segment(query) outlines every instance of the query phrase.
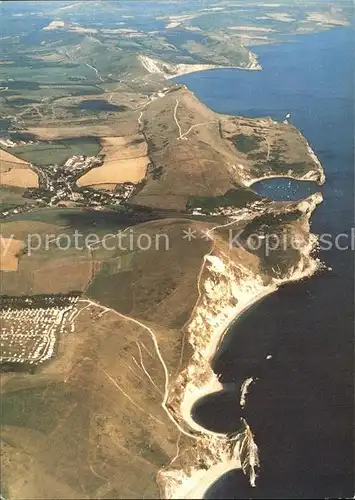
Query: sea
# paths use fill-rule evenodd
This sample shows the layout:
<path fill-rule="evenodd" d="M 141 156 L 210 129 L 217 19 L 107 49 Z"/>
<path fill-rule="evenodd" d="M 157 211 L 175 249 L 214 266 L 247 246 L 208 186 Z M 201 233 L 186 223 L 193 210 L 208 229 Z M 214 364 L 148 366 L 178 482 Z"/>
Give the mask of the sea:
<path fill-rule="evenodd" d="M 188 86 L 207 106 L 220 113 L 253 117 L 269 116 L 281 121 L 290 112 L 290 122 L 302 131 L 322 163 L 326 174 L 326 184 L 318 188 L 325 199 L 312 216 L 311 231 L 324 236 L 332 244 L 322 245 L 319 256 L 327 269 L 310 279 L 287 285 L 257 304 L 231 327 L 227 349 L 222 350 L 213 365 L 223 383 L 236 386 L 235 397 L 228 393 L 205 400 L 196 413 L 199 423 L 210 429 L 228 432 L 238 429 L 241 414 L 250 425 L 259 449 L 260 467 L 255 488 L 251 488 L 246 477 L 239 471 L 233 471 L 220 478 L 206 494 L 206 498 L 354 498 L 354 237 L 354 110 L 354 30 L 340 27 L 317 33 L 295 36 L 282 43 L 253 48 L 263 67 L 263 71 L 246 71 L 231 69 L 219 69 L 185 75 L 174 80 Z M 274 179 L 255 186 L 256 190 L 273 199 L 298 199 L 307 194 L 304 189 L 283 179 Z M 244 411 L 239 406 L 239 384 L 248 377 L 257 378 L 250 388 Z"/>

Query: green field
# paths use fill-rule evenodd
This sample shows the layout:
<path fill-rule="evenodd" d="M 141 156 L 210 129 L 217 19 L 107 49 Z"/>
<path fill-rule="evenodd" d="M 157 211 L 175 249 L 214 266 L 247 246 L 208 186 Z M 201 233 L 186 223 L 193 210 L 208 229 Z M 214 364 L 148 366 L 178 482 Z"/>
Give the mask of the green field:
<path fill-rule="evenodd" d="M 242 207 L 251 202 L 261 199 L 260 197 L 250 190 L 243 188 L 239 189 L 234 189 L 230 190 L 223 195 L 218 196 L 214 197 L 209 196 L 209 197 L 198 196 L 190 197 L 187 204 L 188 209 L 202 208 L 202 210 L 208 212 L 217 208 L 220 207 L 232 206 L 237 207 Z"/>
<path fill-rule="evenodd" d="M 54 429 L 60 419 L 64 409 L 60 398 L 63 382 L 53 382 L 44 386 L 22 389 L 7 393 L 3 398 L 2 402 L 1 421 L 1 425 L 13 426 L 34 429 L 44 433 L 48 433 Z M 45 392 L 45 399 L 43 396 Z"/>
<path fill-rule="evenodd" d="M 256 135 L 250 135 L 240 134 L 235 137 L 235 144 L 237 149 L 242 152 L 246 154 L 256 149 L 258 150 L 260 146 L 260 143 L 264 140 L 263 138 Z"/>
<path fill-rule="evenodd" d="M 133 275 L 132 271 L 124 271 L 120 272 L 120 258 L 111 261 L 102 263 L 102 268 L 98 274 L 94 278 L 90 286 L 87 291 L 88 296 L 106 305 L 107 306 L 117 310 L 124 314 L 131 312 L 134 304 L 133 295 L 132 279 Z"/>
<path fill-rule="evenodd" d="M 26 189 L 24 189 L 17 187 L 0 186 L 0 210 L 3 211 L 31 202 L 31 200 L 23 196 Z"/>
<path fill-rule="evenodd" d="M 66 161 L 66 160 L 75 155 L 96 156 L 100 150 L 100 143 L 95 137 L 83 137 L 81 138 L 77 138 L 44 142 L 44 141 L 37 144 L 29 145 L 22 145 L 12 148 L 11 151 L 14 155 L 29 162 L 39 166 L 45 166 L 53 164 L 63 165 Z"/>
<path fill-rule="evenodd" d="M 84 208 L 55 208 L 46 207 L 36 209 L 29 212 L 14 215 L 6 219 L 6 226 L 12 222 L 25 221 L 29 224 L 38 222 L 42 222 L 55 225 L 61 228 L 67 227 L 77 229 L 84 234 L 93 232 L 99 236 L 102 234 L 102 238 L 108 233 L 115 233 L 120 230 L 124 229 L 128 226 L 132 224 L 132 219 L 122 216 L 118 213 L 113 211 L 97 211 Z M 138 224 L 140 220 L 137 219 L 133 221 Z M 2 223 L 4 230 L 5 222 Z"/>

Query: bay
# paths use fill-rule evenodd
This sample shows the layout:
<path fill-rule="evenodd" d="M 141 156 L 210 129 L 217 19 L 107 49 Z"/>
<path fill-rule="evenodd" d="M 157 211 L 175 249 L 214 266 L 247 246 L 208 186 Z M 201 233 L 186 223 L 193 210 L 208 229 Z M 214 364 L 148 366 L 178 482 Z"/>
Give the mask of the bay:
<path fill-rule="evenodd" d="M 351 229 L 354 225 L 354 102 L 353 29 L 336 28 L 321 33 L 298 36 L 286 43 L 254 48 L 264 69 L 260 73 L 228 69 L 214 70 L 186 75 L 175 80 L 187 85 L 205 104 L 220 113 L 256 117 L 265 115 L 282 121 L 291 112 L 291 122 L 303 132 L 325 168 L 326 182 L 322 189 L 324 200 L 312 216 L 312 232 L 328 237 L 330 248 L 323 249 L 319 256 L 330 270 L 303 282 L 286 286 L 260 303 L 242 322 L 233 325 L 233 334 L 228 347 L 218 358 L 214 367 L 225 384 L 235 383 L 239 386 L 241 378 L 256 376 L 258 380 L 251 388 L 244 413 L 253 431 L 259 448 L 261 464 L 256 488 L 251 489 L 239 471 L 232 472 L 219 480 L 207 494 L 206 498 L 352 498 L 354 491 L 353 421 L 354 413 L 353 345 L 354 323 L 354 255 Z M 230 400 L 223 403 L 224 422 L 227 414 L 232 422 L 241 410 Z M 209 406 L 204 400 L 203 413 L 213 412 L 218 415 L 218 403 L 214 397 Z M 276 184 L 269 192 L 271 197 L 283 188 Z M 206 416 L 205 421 L 210 423 L 214 419 Z M 198 414 L 199 422 L 203 421 L 203 414 Z"/>

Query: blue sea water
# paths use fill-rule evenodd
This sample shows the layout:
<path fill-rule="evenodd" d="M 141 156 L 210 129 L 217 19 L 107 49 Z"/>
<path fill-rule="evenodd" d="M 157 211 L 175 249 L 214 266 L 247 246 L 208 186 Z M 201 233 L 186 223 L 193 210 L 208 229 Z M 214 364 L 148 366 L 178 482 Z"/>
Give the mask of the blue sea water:
<path fill-rule="evenodd" d="M 353 354 L 354 314 L 354 252 L 351 248 L 351 229 L 354 225 L 354 31 L 347 28 L 337 28 L 312 35 L 301 35 L 286 43 L 254 48 L 264 69 L 260 72 L 253 72 L 224 69 L 186 75 L 175 80 L 187 85 L 208 106 L 221 113 L 250 116 L 271 116 L 279 120 L 291 112 L 291 122 L 304 133 L 325 168 L 326 182 L 322 189 L 324 201 L 312 216 L 312 232 L 330 235 L 326 237 L 333 242 L 332 248 L 320 251 L 320 258 L 332 269 L 301 283 L 286 286 L 257 305 L 233 327 L 233 335 L 228 347 L 216 361 L 214 367 L 225 383 L 235 382 L 237 389 L 246 377 L 257 376 L 258 380 L 251 388 L 244 413 L 254 433 L 260 452 L 261 467 L 256 488 L 250 488 L 240 472 L 233 472 L 218 481 L 207 494 L 208 498 L 347 498 L 354 495 L 354 460 L 353 449 L 354 427 L 354 358 Z M 222 403 L 211 397 L 210 406 L 206 400 L 198 417 L 200 422 L 211 428 L 219 421 L 219 428 L 224 425 L 218 417 Z M 230 422 L 238 420 L 240 413 L 236 399 L 231 403 L 230 393 L 222 405 L 226 431 L 230 431 Z M 267 187 L 269 196 L 275 198 L 286 187 L 274 181 Z M 344 250 L 335 247 L 335 237 L 341 233 L 345 233 L 338 242 L 343 246 L 348 245 Z"/>
<path fill-rule="evenodd" d="M 265 179 L 254 183 L 251 187 L 251 189 L 262 196 L 278 201 L 294 201 L 301 200 L 317 192 L 322 192 L 322 188 L 318 186 L 316 182 L 302 181 L 286 178 L 274 178 L 270 179 Z"/>

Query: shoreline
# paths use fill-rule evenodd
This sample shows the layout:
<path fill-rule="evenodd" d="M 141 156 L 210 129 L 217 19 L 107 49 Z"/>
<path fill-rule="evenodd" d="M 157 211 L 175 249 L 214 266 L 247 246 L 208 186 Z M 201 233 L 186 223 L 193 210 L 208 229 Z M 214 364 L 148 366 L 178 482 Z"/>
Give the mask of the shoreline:
<path fill-rule="evenodd" d="M 211 361 L 217 353 L 230 327 L 250 308 L 256 303 L 276 291 L 284 284 L 295 282 L 311 277 L 321 268 L 321 264 L 312 256 L 318 240 L 310 231 L 310 216 L 322 198 L 316 194 L 299 202 L 301 211 L 306 215 L 305 225 L 309 233 L 309 240 L 302 250 L 298 266 L 282 279 L 272 279 L 269 285 L 264 285 L 261 276 L 246 273 L 241 279 L 236 279 L 235 268 L 236 264 L 222 252 L 212 251 L 204 257 L 204 267 L 201 271 L 198 287 L 203 287 L 187 327 L 190 343 L 193 353 L 187 365 L 168 390 L 170 394 L 180 388 L 181 392 L 173 395 L 180 417 L 181 424 L 187 425 L 189 429 L 196 432 L 199 445 L 194 463 L 198 463 L 200 458 L 208 463 L 207 467 L 195 468 L 190 465 L 188 473 L 184 469 L 160 470 L 165 498 L 202 498 L 210 486 L 227 472 L 234 469 L 239 469 L 248 476 L 251 485 L 255 487 L 256 471 L 259 463 L 257 446 L 247 422 L 243 419 L 242 430 L 233 437 L 225 433 L 213 432 L 194 421 L 192 414 L 193 407 L 201 398 L 225 390 L 211 366 Z M 212 291 L 221 286 L 222 302 L 218 304 L 218 298 Z M 238 297 L 237 305 L 230 305 Z M 215 310 L 217 302 L 219 310 Z M 241 399 L 243 395 L 241 387 Z"/>
<path fill-rule="evenodd" d="M 263 180 L 268 180 L 280 178 L 299 181 L 311 182 L 315 182 L 318 186 L 322 186 L 325 184 L 326 180 L 325 172 L 319 159 L 310 145 L 306 138 L 302 136 L 306 141 L 306 145 L 308 153 L 310 157 L 314 162 L 317 169 L 310 170 L 309 172 L 300 177 L 293 175 L 272 174 L 246 179 L 241 179 L 244 185 L 249 188 L 254 184 Z"/>
<path fill-rule="evenodd" d="M 249 49 L 249 61 L 245 66 L 241 66 L 210 64 L 186 63 L 179 63 L 173 64 L 141 54 L 138 55 L 138 60 L 147 72 L 152 75 L 159 75 L 166 80 L 171 80 L 189 74 L 211 70 L 224 69 L 234 69 L 250 71 L 260 71 L 263 69 L 256 54 Z"/>
<path fill-rule="evenodd" d="M 211 347 L 211 354 L 207 361 L 211 363 L 218 352 L 222 343 L 231 327 L 238 322 L 239 318 L 253 306 L 260 301 L 277 290 L 279 288 L 275 285 L 271 285 L 257 294 L 249 299 L 247 303 L 241 305 L 241 308 L 236 307 L 235 309 L 226 322 L 221 328 L 222 332 L 216 331 Z M 192 409 L 197 402 L 204 397 L 219 392 L 224 392 L 223 386 L 215 375 L 207 385 L 193 393 L 191 393 L 183 399 L 181 410 L 181 413 L 185 422 L 193 429 L 200 432 L 206 432 L 206 428 L 199 425 L 193 418 L 192 413 Z M 211 434 L 217 436 L 225 437 L 226 433 L 220 433 L 207 430 Z"/>
<path fill-rule="evenodd" d="M 297 177 L 288 175 L 276 174 L 272 174 L 270 175 L 266 175 L 246 180 L 247 179 L 243 179 L 243 183 L 246 187 L 251 188 L 256 183 L 264 180 L 281 179 L 297 181 L 304 182 L 313 182 L 320 186 L 324 185 L 325 179 L 323 182 L 323 176 L 319 181 L 312 174 L 306 174 L 302 177 Z M 311 175 L 314 177 L 312 179 Z"/>
<path fill-rule="evenodd" d="M 208 445 L 212 447 L 216 447 L 221 446 L 221 461 L 213 465 L 207 469 L 192 469 L 190 477 L 181 477 L 182 481 L 179 487 L 173 491 L 171 495 L 164 497 L 174 499 L 202 499 L 210 487 L 227 473 L 233 470 L 241 470 L 245 474 L 249 473 L 251 486 L 255 487 L 255 480 L 257 476 L 255 469 L 258 465 L 258 449 L 251 431 L 246 421 L 247 430 L 250 434 L 249 439 L 251 439 L 251 447 L 257 450 L 255 454 L 250 453 L 255 464 L 247 463 L 246 466 L 252 468 L 248 472 L 244 470 L 242 462 L 248 461 L 250 450 L 247 450 L 247 458 L 243 459 L 241 451 L 244 440 L 248 436 L 244 436 L 245 430 L 241 430 L 230 453 L 229 458 L 225 449 L 226 445 L 230 443 L 230 439 L 226 433 L 217 433 L 201 426 L 193 419 L 192 412 L 193 406 L 202 398 L 218 392 L 226 392 L 216 375 L 215 375 L 209 383 L 201 389 L 189 394 L 182 405 L 182 414 L 184 421 L 192 429 L 203 434 L 202 438 L 209 440 Z M 320 269 L 316 261 L 315 266 L 310 269 L 300 277 L 291 277 L 268 290 L 256 295 L 254 301 L 251 299 L 247 307 L 243 308 L 236 317 L 233 317 L 228 327 L 237 322 L 241 314 L 245 312 L 259 301 L 278 290 L 280 286 L 285 284 L 299 281 L 303 279 L 310 278 Z M 247 395 L 241 392 L 240 396 L 244 403 Z M 222 341 L 226 331 L 219 340 L 219 345 Z M 176 475 L 172 473 L 173 478 Z M 217 354 L 218 350 L 213 354 Z"/>
<path fill-rule="evenodd" d="M 234 70 L 255 71 L 262 71 L 262 67 L 257 60 L 250 63 L 246 66 L 232 66 L 210 65 L 195 65 L 191 64 L 191 69 L 183 70 L 173 75 L 165 75 L 165 80 L 172 80 L 179 77 L 189 74 L 202 72 L 207 71 L 226 69 L 227 70 L 236 69 Z"/>
<path fill-rule="evenodd" d="M 215 372 L 208 384 L 197 390 L 192 393 L 188 393 L 184 397 L 181 404 L 181 414 L 184 420 L 189 426 L 193 430 L 204 433 L 208 432 L 210 435 L 225 438 L 226 434 L 222 432 L 211 431 L 200 425 L 195 421 L 192 415 L 192 410 L 195 404 L 201 399 L 207 396 L 220 392 L 226 392 Z M 218 352 L 225 337 L 232 326 L 237 323 L 239 318 L 252 307 L 257 303 L 278 290 L 277 285 L 271 285 L 264 290 L 262 290 L 242 305 L 240 309 L 237 305 L 226 321 L 215 334 L 210 345 L 211 349 L 211 353 L 207 361 L 210 364 Z"/>

